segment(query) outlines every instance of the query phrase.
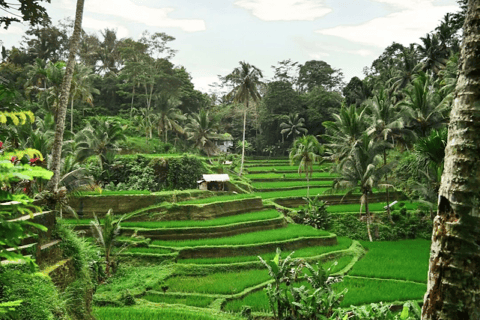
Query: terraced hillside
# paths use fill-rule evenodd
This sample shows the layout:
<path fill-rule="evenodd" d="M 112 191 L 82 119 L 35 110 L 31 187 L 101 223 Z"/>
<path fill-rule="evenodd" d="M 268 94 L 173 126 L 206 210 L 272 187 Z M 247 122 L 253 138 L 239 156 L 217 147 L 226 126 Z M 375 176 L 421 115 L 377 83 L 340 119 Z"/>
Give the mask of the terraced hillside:
<path fill-rule="evenodd" d="M 99 287 L 95 296 L 96 312 L 98 319 L 127 319 L 134 316 L 140 319 L 153 319 L 175 314 L 176 319 L 236 319 L 235 315 L 223 312 L 240 312 L 244 305 L 252 306 L 253 312 L 269 313 L 269 305 L 263 288 L 272 281 L 258 257 L 268 260 L 273 259 L 276 248 L 281 248 L 284 257 L 292 251 L 295 258 L 302 258 L 312 264 L 318 263 L 335 275 L 344 275 L 344 281 L 335 285 L 339 289 L 347 288 L 348 292 L 341 306 L 359 305 L 372 302 L 420 299 L 425 291 L 426 274 L 425 265 L 428 260 L 428 241 L 416 241 L 373 243 L 362 243 L 305 225 L 288 224 L 283 213 L 286 208 L 281 205 L 298 206 L 306 195 L 306 181 L 285 160 L 268 163 L 246 162 L 247 176 L 256 192 L 249 194 L 210 194 L 194 193 L 196 198 L 181 197 L 177 202 L 163 202 L 137 209 L 133 218 L 123 222 L 121 242 L 134 244 L 121 253 L 124 267 L 108 284 Z M 323 195 L 332 205 L 327 210 L 333 214 L 359 213 L 360 208 L 357 195 L 342 200 L 344 193 Z M 319 179 L 310 182 L 310 195 L 322 194 L 329 189 L 335 177 L 326 170 L 328 165 L 316 168 Z M 383 195 L 379 192 L 377 202 L 370 205 L 371 212 L 384 211 Z M 88 230 L 89 219 L 75 220 L 66 220 L 79 229 Z M 131 296 L 136 302 L 135 306 L 125 306 L 125 298 Z M 417 204 L 401 203 L 406 210 L 416 209 Z M 278 165 L 285 173 L 267 172 Z M 403 264 L 399 266 L 396 260 L 397 253 L 402 255 Z M 132 235 L 141 236 L 144 240 L 132 239 Z M 417 259 L 426 262 L 420 265 L 416 264 Z M 124 307 L 112 309 L 110 305 Z"/>

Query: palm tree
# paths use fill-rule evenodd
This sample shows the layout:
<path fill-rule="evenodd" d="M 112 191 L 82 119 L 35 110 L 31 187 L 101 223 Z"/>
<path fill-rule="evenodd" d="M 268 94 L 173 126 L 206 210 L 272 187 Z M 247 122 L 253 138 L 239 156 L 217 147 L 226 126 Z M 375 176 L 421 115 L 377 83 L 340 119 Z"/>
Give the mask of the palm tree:
<path fill-rule="evenodd" d="M 421 137 L 425 137 L 431 129 L 441 127 L 444 123 L 444 114 L 448 107 L 448 105 L 442 103 L 439 95 L 433 86 L 432 76 L 425 73 L 421 73 L 413 80 L 412 87 L 406 90 L 407 98 L 399 103 L 398 106 L 404 108 L 404 112 L 407 114 L 406 127 L 417 132 Z"/>
<path fill-rule="evenodd" d="M 295 136 L 301 134 L 305 135 L 309 132 L 308 131 L 305 127 L 305 119 L 301 117 L 300 118 L 298 113 L 294 113 L 296 114 L 289 114 L 287 122 L 282 122 L 280 125 L 282 137 L 286 132 L 287 134 L 287 139 L 291 134 L 294 141 L 295 140 Z"/>
<path fill-rule="evenodd" d="M 371 218 L 368 205 L 368 197 L 372 192 L 373 188 L 377 186 L 380 180 L 391 168 L 391 164 L 382 165 L 382 158 L 381 154 L 384 148 L 384 142 L 378 142 L 371 138 L 368 134 L 364 133 L 361 137 L 355 144 L 348 156 L 346 157 L 337 165 L 336 170 L 340 177 L 335 180 L 333 189 L 347 189 L 346 195 L 352 194 L 353 192 L 357 191 L 359 186 L 362 195 L 360 201 L 362 206 L 364 206 L 367 217 L 367 229 L 369 240 L 373 241 L 370 230 Z"/>
<path fill-rule="evenodd" d="M 101 92 L 93 86 L 93 81 L 96 76 L 91 69 L 81 64 L 76 64 L 74 69 L 74 73 L 72 78 L 72 82 L 71 86 L 70 95 L 71 108 L 70 131 L 73 132 L 73 112 L 74 100 L 79 100 L 88 104 L 93 105 L 93 93 L 98 94 Z"/>
<path fill-rule="evenodd" d="M 326 133 L 323 137 L 327 140 L 327 150 L 330 155 L 329 158 L 337 162 L 346 157 L 350 152 L 353 147 L 360 138 L 367 127 L 365 113 L 364 115 L 364 110 L 358 111 L 354 104 L 349 107 L 342 106 L 339 114 L 333 114 L 334 121 L 327 121 L 322 123 L 326 129 Z"/>
<path fill-rule="evenodd" d="M 112 258 L 116 238 L 120 235 L 121 223 L 125 216 L 125 215 L 117 219 L 115 219 L 111 209 L 107 213 L 103 219 L 102 223 L 94 213 L 94 220 L 90 222 L 92 228 L 92 232 L 94 237 L 103 250 L 105 255 L 105 260 L 106 266 L 105 273 L 107 277 L 110 275 L 110 270 L 114 265 L 114 261 Z"/>
<path fill-rule="evenodd" d="M 422 310 L 422 320 L 445 319 L 478 319 L 480 314 L 480 305 L 478 301 L 480 286 L 478 274 L 480 262 L 480 217 L 479 212 L 480 186 L 480 169 L 478 156 L 480 152 L 480 90 L 478 84 L 478 76 L 480 72 L 480 65 L 477 60 L 480 49 L 480 21 L 477 16 L 480 9 L 480 1 L 468 1 L 468 8 L 463 29 L 464 39 L 461 52 L 458 81 L 449 124 L 447 144 L 445 151 L 445 164 L 439 192 L 438 210 L 433 227 L 427 290 Z"/>
<path fill-rule="evenodd" d="M 404 126 L 402 115 L 394 105 L 391 98 L 389 98 L 387 92 L 382 88 L 376 92 L 372 99 L 368 100 L 366 109 L 368 121 L 370 125 L 365 131 L 379 141 L 390 141 L 394 138 L 396 134 L 402 133 Z M 387 217 L 393 225 L 393 221 L 390 214 L 390 208 L 388 180 L 387 176 L 385 174 L 385 178 L 387 201 Z M 383 155 L 384 165 L 387 165 L 387 144 L 384 144 Z"/>
<path fill-rule="evenodd" d="M 92 119 L 84 129 L 77 134 L 76 139 L 78 143 L 77 148 L 77 160 L 80 162 L 93 155 L 98 156 L 101 169 L 103 170 L 109 154 L 118 150 L 118 142 L 127 140 L 123 129 L 118 122 L 103 121 L 98 119 Z"/>
<path fill-rule="evenodd" d="M 412 80 L 415 74 L 421 71 L 423 65 L 419 63 L 419 59 L 417 51 L 413 43 L 407 48 L 403 48 L 400 54 L 401 62 L 398 68 L 395 68 L 394 75 L 391 79 L 387 81 L 387 85 L 391 85 L 394 91 L 398 92 L 406 87 Z"/>
<path fill-rule="evenodd" d="M 85 0 L 77 0 L 76 13 L 75 17 L 74 30 L 70 43 L 70 50 L 64 78 L 61 89 L 58 112 L 56 119 L 56 124 L 55 135 L 53 144 L 52 159 L 52 164 L 51 169 L 54 174 L 47 187 L 53 192 L 57 191 L 60 175 L 61 158 L 62 152 L 63 137 L 65 126 L 66 113 L 72 78 L 74 70 L 75 60 L 79 45 L 82 26 L 83 10 Z"/>
<path fill-rule="evenodd" d="M 178 122 L 181 121 L 186 120 L 185 116 L 181 114 L 181 112 L 178 108 L 181 102 L 166 94 L 161 94 L 157 96 L 155 103 L 154 110 L 156 113 L 156 119 L 159 138 L 163 133 L 165 144 L 167 141 L 167 133 L 172 130 L 178 133 L 183 133 L 184 131 Z"/>
<path fill-rule="evenodd" d="M 448 53 L 445 48 L 442 44 L 437 34 L 427 34 L 426 37 L 421 37 L 422 44 L 417 46 L 418 51 L 422 57 L 423 61 L 423 71 L 432 71 L 436 75 L 439 71 L 445 67 L 448 57 Z"/>
<path fill-rule="evenodd" d="M 190 120 L 186 127 L 186 130 L 188 134 L 188 140 L 194 141 L 194 146 L 204 151 L 209 158 L 216 150 L 216 146 L 212 139 L 215 138 L 215 127 L 216 129 L 215 121 L 212 121 L 209 117 L 208 111 L 203 109 L 196 113 L 190 115 Z"/>
<path fill-rule="evenodd" d="M 313 172 L 313 164 L 321 162 L 321 158 L 320 154 L 323 153 L 323 148 L 315 137 L 311 135 L 307 135 L 299 138 L 295 140 L 289 155 L 291 165 L 298 164 L 298 174 L 305 172 L 307 183 L 307 199 L 309 196 L 309 178 Z"/>
<path fill-rule="evenodd" d="M 233 96 L 235 102 L 244 103 L 245 105 L 243 124 L 242 154 L 239 175 L 242 175 L 245 155 L 245 144 L 246 122 L 246 116 L 250 99 L 251 99 L 255 102 L 261 99 L 261 96 L 257 88 L 261 82 L 260 80 L 263 76 L 261 71 L 256 67 L 245 62 L 240 62 L 240 67 L 235 68 L 233 72 L 225 78 L 234 84 L 234 89 L 228 94 L 228 98 Z"/>

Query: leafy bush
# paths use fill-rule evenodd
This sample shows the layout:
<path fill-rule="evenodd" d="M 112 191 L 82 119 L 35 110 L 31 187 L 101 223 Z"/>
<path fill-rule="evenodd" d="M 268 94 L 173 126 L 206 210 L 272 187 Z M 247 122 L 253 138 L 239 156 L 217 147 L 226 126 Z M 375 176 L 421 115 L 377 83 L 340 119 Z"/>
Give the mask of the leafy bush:
<path fill-rule="evenodd" d="M 329 227 L 331 219 L 330 214 L 327 210 L 327 206 L 325 202 L 321 200 L 317 196 L 312 198 L 304 198 L 307 202 L 307 204 L 299 208 L 301 209 L 297 211 L 297 215 L 294 218 L 295 222 L 300 223 L 311 226 L 317 229 L 325 230 Z"/>
<path fill-rule="evenodd" d="M 11 317 L 4 318 L 4 315 L 0 315 L 0 319 L 33 320 L 57 320 L 68 319 L 65 306 L 50 278 L 40 273 L 31 273 L 29 269 L 20 267 L 12 267 L 8 268 L 2 268 L 0 280 L 1 302 L 18 300 L 22 300 L 20 306 L 10 313 Z"/>
<path fill-rule="evenodd" d="M 199 158 L 191 156 L 184 155 L 180 158 L 169 159 L 168 164 L 168 172 L 166 181 L 166 185 L 168 189 L 177 190 L 189 189 L 193 189 L 197 187 L 197 180 L 201 177 L 203 173 L 206 173 L 206 170 L 202 162 Z"/>

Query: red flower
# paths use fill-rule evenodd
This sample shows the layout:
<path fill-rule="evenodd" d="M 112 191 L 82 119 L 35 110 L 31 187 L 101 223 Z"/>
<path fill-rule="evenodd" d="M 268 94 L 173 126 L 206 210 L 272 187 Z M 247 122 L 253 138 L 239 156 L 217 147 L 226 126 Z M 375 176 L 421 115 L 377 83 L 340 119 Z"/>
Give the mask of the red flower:
<path fill-rule="evenodd" d="M 4 142 L 0 141 L 0 149 L 4 148 L 3 147 L 3 143 Z"/>
<path fill-rule="evenodd" d="M 39 159 L 40 158 L 37 157 L 29 159 L 30 165 L 32 165 L 36 163 Z"/>
<path fill-rule="evenodd" d="M 23 188 L 23 192 L 26 193 L 27 193 L 27 188 Z"/>
<path fill-rule="evenodd" d="M 17 161 L 17 157 L 16 156 L 12 156 L 11 161 L 13 163 L 15 163 Z"/>

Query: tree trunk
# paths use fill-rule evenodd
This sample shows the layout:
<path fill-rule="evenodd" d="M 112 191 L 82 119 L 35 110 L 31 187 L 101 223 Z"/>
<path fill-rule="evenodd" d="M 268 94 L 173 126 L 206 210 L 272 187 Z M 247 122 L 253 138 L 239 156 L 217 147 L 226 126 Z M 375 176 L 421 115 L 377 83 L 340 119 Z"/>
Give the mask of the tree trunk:
<path fill-rule="evenodd" d="M 74 103 L 73 98 L 72 96 L 71 105 L 71 120 L 70 118 L 71 122 L 71 130 L 70 130 L 73 134 L 73 105 Z"/>
<path fill-rule="evenodd" d="M 438 212 L 434 220 L 427 289 L 422 310 L 422 319 L 480 319 L 480 187 L 480 42 L 480 0 L 470 0 L 464 26 L 464 37 L 459 66 L 459 74 L 453 106 L 450 117 L 448 140 L 445 152 L 445 161 L 439 194 Z"/>
<path fill-rule="evenodd" d="M 372 236 L 371 233 L 371 216 L 369 211 L 368 202 L 368 193 L 364 193 L 364 197 L 366 216 L 367 214 L 367 231 L 370 243 L 371 242 L 373 242 Z"/>
<path fill-rule="evenodd" d="M 243 170 L 245 154 L 245 145 L 246 127 L 246 117 L 248 106 L 248 100 L 247 98 L 246 102 L 244 114 L 243 129 L 243 137 L 242 150 L 241 165 L 239 174 L 241 177 Z"/>
<path fill-rule="evenodd" d="M 387 174 L 385 174 L 386 193 L 387 207 L 387 216 L 391 224 L 393 225 L 395 224 L 392 219 L 391 215 L 390 202 L 388 180 Z M 384 160 L 384 164 L 386 167 L 387 161 L 386 150 L 385 147 L 383 151 Z"/>
<path fill-rule="evenodd" d="M 79 45 L 82 22 L 84 3 L 85 0 L 77 0 L 74 30 L 70 43 L 70 51 L 65 73 L 62 84 L 60 98 L 57 115 L 56 122 L 55 134 L 52 151 L 52 164 L 51 169 L 54 173 L 47 187 L 50 191 L 54 192 L 58 189 L 58 185 L 60 177 L 61 158 L 63 138 L 65 127 L 65 121 L 68 101 L 74 69 L 76 53 Z"/>

